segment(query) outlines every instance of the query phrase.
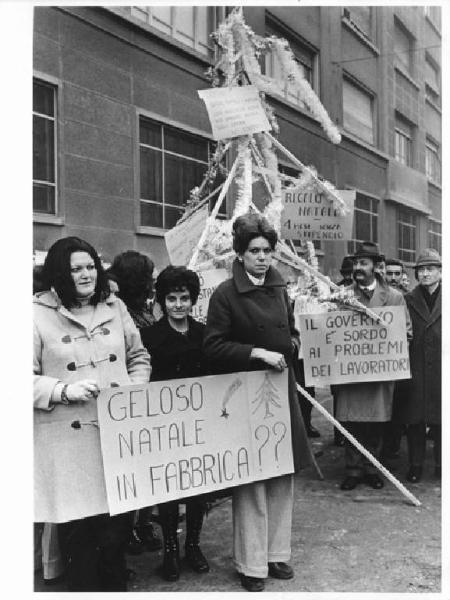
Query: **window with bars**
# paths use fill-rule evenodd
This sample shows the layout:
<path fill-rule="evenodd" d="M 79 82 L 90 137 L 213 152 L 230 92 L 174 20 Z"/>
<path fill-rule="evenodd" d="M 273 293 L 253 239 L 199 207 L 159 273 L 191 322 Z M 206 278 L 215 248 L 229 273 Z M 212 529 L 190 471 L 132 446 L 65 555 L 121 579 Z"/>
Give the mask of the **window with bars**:
<path fill-rule="evenodd" d="M 426 174 L 428 178 L 432 181 L 436 183 L 441 183 L 441 172 L 440 151 L 439 145 L 432 141 L 431 139 L 427 138 L 426 141 L 426 150 L 425 154 L 426 162 Z"/>
<path fill-rule="evenodd" d="M 356 250 L 358 245 L 364 241 L 370 241 L 378 244 L 378 200 L 365 196 L 357 192 L 355 199 L 353 230 L 353 239 L 348 242 L 348 253 L 353 254 Z"/>
<path fill-rule="evenodd" d="M 33 82 L 33 212 L 38 213 L 56 215 L 56 192 L 57 182 L 56 175 L 57 171 L 56 166 L 56 87 L 36 78 Z"/>
<path fill-rule="evenodd" d="M 210 35 L 216 28 L 219 22 L 223 17 L 223 7 L 203 6 L 130 6 L 129 10 L 131 15 L 186 45 L 211 58 L 214 53 L 213 45 L 210 39 Z"/>
<path fill-rule="evenodd" d="M 371 144 L 375 144 L 374 123 L 374 97 L 363 89 L 351 81 L 344 78 L 343 83 L 343 107 L 344 125 L 345 129 L 358 137 Z"/>
<path fill-rule="evenodd" d="M 413 134 L 413 127 L 405 120 L 396 115 L 394 136 L 395 144 L 395 159 L 401 163 L 408 166 L 412 166 L 412 161 L 413 152 L 412 154 Z"/>
<path fill-rule="evenodd" d="M 139 123 L 140 177 L 140 205 L 141 225 L 165 229 L 173 227 L 182 214 L 191 190 L 201 184 L 209 165 L 209 159 L 215 144 L 208 139 L 157 121 L 141 116 Z M 217 188 L 224 179 L 219 173 L 211 187 L 211 191 Z M 225 199 L 219 213 L 223 216 L 226 212 Z M 212 197 L 211 204 L 215 203 Z"/>
<path fill-rule="evenodd" d="M 394 48 L 395 58 L 397 65 L 403 68 L 409 75 L 413 76 L 414 64 L 413 54 L 414 46 L 414 39 L 412 36 L 399 20 L 395 19 L 394 24 Z"/>
<path fill-rule="evenodd" d="M 318 57 L 317 53 L 310 49 L 306 44 L 302 44 L 300 40 L 291 36 L 286 35 L 285 31 L 276 27 L 269 22 L 266 26 L 266 36 L 275 36 L 279 38 L 287 39 L 294 56 L 296 62 L 303 76 L 309 83 L 316 93 L 318 92 L 317 61 Z M 281 83 L 283 90 L 283 97 L 294 104 L 298 105 L 304 110 L 309 110 L 306 106 L 300 99 L 300 95 L 292 83 L 288 81 L 283 77 L 280 63 L 275 52 L 266 53 L 265 62 L 265 74 Z"/>
<path fill-rule="evenodd" d="M 442 254 L 442 226 L 441 222 L 436 221 L 429 219 L 428 238 L 428 246 L 438 251 L 441 256 Z"/>
<path fill-rule="evenodd" d="M 416 256 L 416 215 L 411 211 L 403 209 L 398 209 L 397 221 L 398 227 L 398 258 L 405 262 L 411 263 L 415 262 Z"/>

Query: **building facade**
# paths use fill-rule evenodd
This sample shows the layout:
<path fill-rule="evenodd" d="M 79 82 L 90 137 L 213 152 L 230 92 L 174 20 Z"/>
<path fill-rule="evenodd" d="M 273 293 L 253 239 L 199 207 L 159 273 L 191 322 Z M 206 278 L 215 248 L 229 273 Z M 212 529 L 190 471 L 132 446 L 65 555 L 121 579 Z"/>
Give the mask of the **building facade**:
<path fill-rule="evenodd" d="M 205 72 L 214 61 L 214 47 L 209 35 L 229 10 L 224 7 L 36 7 L 34 27 L 33 146 L 33 214 L 35 251 L 45 251 L 59 237 L 76 234 L 92 243 L 107 260 L 129 248 L 150 254 L 159 268 L 168 264 L 163 235 L 177 221 L 191 189 L 201 183 L 213 146 L 208 117 L 196 90 L 209 87 Z M 429 245 L 441 251 L 441 19 L 439 7 L 299 7 L 244 7 L 244 18 L 257 34 L 282 36 L 288 40 L 298 63 L 343 135 L 340 146 L 331 144 L 314 118 L 286 84 L 283 95 L 267 97 L 275 111 L 280 128 L 279 139 L 292 153 L 340 189 L 356 189 L 354 239 L 349 242 L 325 242 L 318 250 L 324 272 L 338 280 L 341 257 L 354 250 L 357 240 L 374 240 L 388 257 L 401 258 L 410 268 L 419 250 Z M 280 75 L 275 58 L 267 55 L 261 68 L 275 79 Z M 232 210 L 232 191 L 222 211 Z M 290 174 L 294 167 L 282 161 L 281 168 Z"/>

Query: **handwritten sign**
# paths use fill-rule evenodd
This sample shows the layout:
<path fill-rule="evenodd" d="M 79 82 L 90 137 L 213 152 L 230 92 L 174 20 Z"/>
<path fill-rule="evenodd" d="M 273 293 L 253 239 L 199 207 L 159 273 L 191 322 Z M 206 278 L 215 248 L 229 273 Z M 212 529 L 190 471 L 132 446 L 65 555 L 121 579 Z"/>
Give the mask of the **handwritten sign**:
<path fill-rule="evenodd" d="M 266 131 L 270 131 L 271 127 L 262 106 L 258 91 L 253 85 L 237 87 L 224 87 L 198 91 L 199 96 L 205 103 L 212 129 L 214 140 L 221 140 Z"/>
<path fill-rule="evenodd" d="M 359 382 L 390 381 L 410 378 L 408 346 L 406 338 L 406 321 L 404 306 L 387 306 L 371 309 L 381 316 L 388 326 L 377 324 L 366 314 L 353 311 L 334 311 L 320 314 L 300 316 L 301 341 L 304 347 L 304 360 L 306 385 L 338 384 Z"/>
<path fill-rule="evenodd" d="M 183 222 L 166 232 L 164 237 L 171 264 L 179 266 L 186 266 L 189 261 L 205 227 L 208 217 L 208 206 L 206 205 L 195 212 Z"/>
<path fill-rule="evenodd" d="M 97 401 L 105 478 L 110 514 L 117 514 L 146 506 L 234 486 L 293 472 L 287 374 L 259 371 L 149 383 L 103 390 Z"/>
<path fill-rule="evenodd" d="M 197 272 L 200 280 L 200 293 L 196 304 L 192 310 L 192 317 L 198 321 L 206 323 L 208 308 L 210 299 L 214 291 L 218 286 L 221 283 L 229 278 L 229 275 L 226 269 L 210 269 Z"/>
<path fill-rule="evenodd" d="M 344 202 L 349 210 L 347 214 L 343 215 L 334 207 L 332 201 L 319 191 L 306 192 L 300 188 L 285 188 L 282 197 L 284 206 L 282 216 L 281 237 L 285 239 L 316 240 L 324 241 L 347 240 L 352 238 L 353 219 L 355 195 L 355 190 L 341 190 L 337 192 Z"/>

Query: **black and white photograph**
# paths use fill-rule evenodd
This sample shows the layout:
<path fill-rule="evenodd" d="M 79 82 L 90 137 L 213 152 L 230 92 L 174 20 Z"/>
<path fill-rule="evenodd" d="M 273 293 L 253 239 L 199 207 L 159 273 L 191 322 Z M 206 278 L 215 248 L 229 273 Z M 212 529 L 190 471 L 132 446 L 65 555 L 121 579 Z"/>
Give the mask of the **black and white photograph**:
<path fill-rule="evenodd" d="M 257 592 L 304 597 L 426 596 L 449 599 L 445 496 L 448 443 L 442 433 L 443 344 L 442 339 L 443 179 L 445 175 L 443 128 L 447 3 L 311 2 L 216 4 L 179 2 L 138 4 L 63 1 L 10 3 L 0 16 L 11 15 L 12 35 L 2 42 L 3 61 L 21 74 L 22 143 L 9 146 L 6 159 L 25 163 L 25 170 L 4 171 L 5 178 L 20 178 L 25 200 L 18 222 L 11 226 L 3 260 L 12 262 L 17 245 L 25 259 L 6 277 L 13 286 L 20 277 L 24 321 L 5 304 L 5 349 L 11 334 L 21 345 L 10 347 L 10 363 L 24 356 L 11 372 L 16 405 L 21 382 L 25 382 L 20 417 L 9 412 L 10 460 L 18 443 L 13 423 L 22 418 L 30 425 L 22 458 L 29 468 L 17 496 L 29 502 L 30 512 L 13 503 L 9 513 L 12 524 L 20 520 L 21 544 L 20 583 L 7 582 L 11 594 L 112 593 L 240 593 Z M 21 21 L 25 32 L 15 41 L 14 32 Z M 20 56 L 14 53 L 21 39 L 26 40 Z M 3 95 L 13 90 L 4 79 Z"/>

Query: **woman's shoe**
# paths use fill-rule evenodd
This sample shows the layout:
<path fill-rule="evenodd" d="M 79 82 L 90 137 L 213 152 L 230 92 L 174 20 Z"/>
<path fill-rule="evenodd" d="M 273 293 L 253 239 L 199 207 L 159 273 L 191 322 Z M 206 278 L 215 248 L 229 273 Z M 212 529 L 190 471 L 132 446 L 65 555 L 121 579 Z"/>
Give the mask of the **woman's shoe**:
<path fill-rule="evenodd" d="M 265 586 L 264 579 L 253 577 L 247 576 L 243 574 L 240 574 L 241 584 L 247 591 L 252 592 L 259 592 L 263 591 Z"/>
<path fill-rule="evenodd" d="M 208 563 L 199 546 L 197 545 L 190 545 L 185 547 L 185 554 L 186 560 L 190 566 L 195 572 L 200 573 L 204 573 L 209 572 L 210 568 Z"/>
<path fill-rule="evenodd" d="M 376 474 L 375 473 L 371 474 L 370 473 L 365 475 L 365 481 L 368 485 L 374 489 L 381 489 L 384 487 L 384 483 L 383 479 Z"/>
<path fill-rule="evenodd" d="M 169 549 L 165 548 L 162 569 L 163 578 L 168 581 L 174 582 L 178 580 L 180 576 L 180 571 L 179 554 L 178 549 Z"/>
<path fill-rule="evenodd" d="M 340 486 L 340 489 L 344 491 L 349 491 L 354 489 L 360 482 L 361 484 L 361 478 L 359 477 L 348 475 L 342 482 Z"/>

